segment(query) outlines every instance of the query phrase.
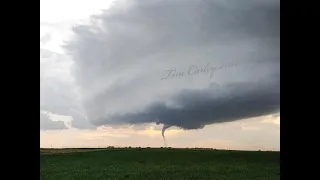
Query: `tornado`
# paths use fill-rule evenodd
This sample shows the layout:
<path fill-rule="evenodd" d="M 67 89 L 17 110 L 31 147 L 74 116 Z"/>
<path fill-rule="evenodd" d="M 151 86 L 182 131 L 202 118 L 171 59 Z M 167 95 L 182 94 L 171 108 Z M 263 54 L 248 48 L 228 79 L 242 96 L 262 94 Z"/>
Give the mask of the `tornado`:
<path fill-rule="evenodd" d="M 166 140 L 164 135 L 166 128 L 167 130 L 170 126 L 171 128 L 171 125 L 165 124 L 164 123 L 162 130 L 162 135 L 164 142 L 164 143 L 167 148 L 167 146 Z"/>

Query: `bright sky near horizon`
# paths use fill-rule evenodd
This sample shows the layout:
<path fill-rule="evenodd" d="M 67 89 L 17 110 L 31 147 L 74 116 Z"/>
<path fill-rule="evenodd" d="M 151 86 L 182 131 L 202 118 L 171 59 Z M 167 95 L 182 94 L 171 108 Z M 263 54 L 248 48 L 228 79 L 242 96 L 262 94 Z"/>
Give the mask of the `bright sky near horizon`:
<path fill-rule="evenodd" d="M 176 0 L 154 0 L 144 1 L 132 0 L 126 1 L 115 0 L 40 0 L 40 86 L 41 91 L 40 114 L 40 147 L 92 147 L 115 146 L 149 146 L 154 147 L 165 146 L 160 132 L 163 124 L 171 126 L 165 132 L 168 147 L 207 147 L 221 149 L 270 150 L 280 150 L 280 88 L 279 83 L 280 65 L 279 0 L 245 0 L 240 3 L 235 0 L 210 0 L 189 2 Z M 173 68 L 184 76 L 164 79 Z M 93 22 L 89 24 L 91 14 Z M 209 71 L 201 73 L 201 69 Z M 68 45 L 67 49 L 61 46 Z"/>

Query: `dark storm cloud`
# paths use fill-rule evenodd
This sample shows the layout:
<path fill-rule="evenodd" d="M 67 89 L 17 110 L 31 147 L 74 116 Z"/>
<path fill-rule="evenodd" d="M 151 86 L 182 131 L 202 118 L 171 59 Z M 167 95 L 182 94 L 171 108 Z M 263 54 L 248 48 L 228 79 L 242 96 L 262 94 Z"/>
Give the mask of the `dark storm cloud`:
<path fill-rule="evenodd" d="M 72 119 L 71 126 L 78 129 L 94 129 L 97 127 L 95 126 L 88 121 L 84 115 L 77 113 L 79 112 L 74 111 L 73 110 L 71 114 L 73 121 Z"/>
<path fill-rule="evenodd" d="M 161 102 L 155 103 L 138 113 L 131 113 L 112 116 L 107 119 L 101 119 L 97 125 L 120 123 L 142 123 L 155 122 L 155 120 L 159 120 L 163 123 L 187 129 L 197 129 L 209 124 L 225 122 L 271 114 L 279 112 L 280 106 L 280 83 L 277 81 L 273 82 L 262 83 L 259 87 L 255 84 L 234 84 L 223 88 L 214 86 L 204 90 L 184 90 L 174 97 L 172 99 L 176 106 L 174 107 L 168 107 L 165 103 Z M 211 92 L 217 91 L 218 96 Z M 226 92 L 223 96 L 221 92 L 222 90 Z"/>
<path fill-rule="evenodd" d="M 118 125 L 147 123 L 159 120 L 163 123 L 189 129 L 201 128 L 208 124 L 231 121 L 279 112 L 279 104 L 280 89 L 279 85 L 280 68 L 279 29 L 280 6 L 278 0 L 210 0 L 194 1 L 170 0 L 133 0 L 126 3 L 116 5 L 100 15 L 93 16 L 91 24 L 78 26 L 73 29 L 75 36 L 65 47 L 74 60 L 73 73 L 77 84 L 80 88 L 86 115 L 91 122 L 96 125 Z M 217 65 L 234 60 L 244 61 L 246 60 L 264 62 L 258 64 L 251 70 L 246 69 L 246 65 L 216 74 L 213 80 L 218 82 L 219 86 L 208 86 L 208 80 L 200 77 L 184 78 L 160 81 L 163 71 L 168 68 L 195 64 L 201 66 L 208 62 Z"/>

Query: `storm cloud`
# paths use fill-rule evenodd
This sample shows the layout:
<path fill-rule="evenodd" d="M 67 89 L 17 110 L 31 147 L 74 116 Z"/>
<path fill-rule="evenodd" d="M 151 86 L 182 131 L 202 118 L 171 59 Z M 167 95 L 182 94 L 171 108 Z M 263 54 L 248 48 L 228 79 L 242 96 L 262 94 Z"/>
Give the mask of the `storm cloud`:
<path fill-rule="evenodd" d="M 58 55 L 55 57 L 51 56 L 47 58 L 41 59 L 40 63 L 41 67 L 40 72 L 40 111 L 48 112 L 59 115 L 67 116 L 71 116 L 72 118 L 71 126 L 75 128 L 82 129 L 91 129 L 96 128 L 86 118 L 81 106 L 81 102 L 75 85 L 72 79 L 69 74 L 68 69 L 65 68 L 68 64 L 67 58 L 63 57 L 63 55 Z M 44 126 L 43 125 L 43 129 L 50 128 L 51 122 Z M 40 123 L 42 122 L 41 117 L 45 118 L 46 115 L 40 115 Z M 55 126 L 55 129 L 59 129 L 56 127 L 66 128 L 63 126 Z"/>
<path fill-rule="evenodd" d="M 173 104 L 175 106 L 168 106 L 163 102 L 156 102 L 145 109 L 141 112 L 135 113 L 130 113 L 112 116 L 106 119 L 102 119 L 97 125 L 109 124 L 128 123 L 147 123 L 153 120 L 160 119 L 160 122 L 166 124 L 183 128 L 184 129 L 197 129 L 202 128 L 206 125 L 214 123 L 225 122 L 254 117 L 277 113 L 280 108 L 280 103 L 279 92 L 280 94 L 279 82 L 272 82 L 262 83 L 259 87 L 255 84 L 234 84 L 223 87 L 217 87 L 213 86 L 203 90 L 184 90 L 182 91 L 172 98 Z M 226 93 L 222 93 L 223 90 Z"/>
<path fill-rule="evenodd" d="M 40 130 L 56 130 L 67 129 L 67 128 L 64 123 L 63 121 L 52 121 L 49 115 L 45 113 L 41 112 L 40 113 Z"/>
<path fill-rule="evenodd" d="M 73 28 L 74 36 L 65 46 L 66 52 L 73 58 L 72 75 L 79 90 L 79 102 L 84 108 L 83 112 L 93 125 L 111 125 L 141 124 L 159 121 L 163 124 L 180 127 L 184 129 L 198 129 L 210 124 L 232 121 L 271 114 L 280 113 L 280 5 L 278 0 L 205 0 L 193 1 L 171 0 L 132 0 L 130 1 L 120 1 L 108 10 L 91 17 L 91 23 L 77 26 Z M 218 68 L 229 62 L 241 62 L 241 66 L 222 69 L 210 79 L 206 75 L 187 76 L 161 81 L 164 71 L 173 67 L 182 72 L 186 72 L 190 66 L 202 67 L 209 63 Z"/>

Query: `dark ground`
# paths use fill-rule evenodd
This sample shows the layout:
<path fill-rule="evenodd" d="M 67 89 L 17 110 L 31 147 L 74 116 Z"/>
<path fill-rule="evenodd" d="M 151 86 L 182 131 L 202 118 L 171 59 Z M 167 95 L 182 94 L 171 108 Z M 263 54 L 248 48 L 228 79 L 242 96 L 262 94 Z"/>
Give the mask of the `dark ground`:
<path fill-rule="evenodd" d="M 40 178 L 43 180 L 135 180 L 228 180 L 280 180 L 280 152 L 246 151 L 210 150 L 178 149 L 130 148 L 124 149 L 40 149 Z"/>

